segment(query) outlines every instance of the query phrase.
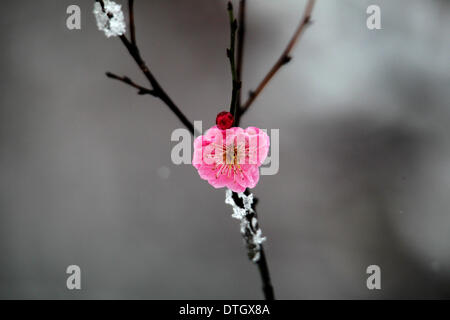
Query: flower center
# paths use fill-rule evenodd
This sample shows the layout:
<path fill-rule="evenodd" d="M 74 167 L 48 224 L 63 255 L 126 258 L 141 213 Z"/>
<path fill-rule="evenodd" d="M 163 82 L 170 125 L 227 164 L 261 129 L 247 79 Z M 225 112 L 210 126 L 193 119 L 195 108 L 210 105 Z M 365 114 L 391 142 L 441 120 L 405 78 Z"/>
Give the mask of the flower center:
<path fill-rule="evenodd" d="M 215 156 L 216 160 L 216 164 L 213 170 L 217 170 L 216 174 L 216 178 L 223 174 L 229 176 L 239 174 L 242 176 L 242 170 L 240 164 L 241 160 L 245 155 L 244 153 L 245 149 L 240 145 L 232 144 L 228 146 L 223 146 L 217 150 Z"/>
<path fill-rule="evenodd" d="M 224 152 L 223 157 L 223 163 L 235 165 L 237 165 L 239 164 L 239 160 L 241 157 L 241 155 L 237 146 L 233 145 L 227 147 L 226 152 Z"/>

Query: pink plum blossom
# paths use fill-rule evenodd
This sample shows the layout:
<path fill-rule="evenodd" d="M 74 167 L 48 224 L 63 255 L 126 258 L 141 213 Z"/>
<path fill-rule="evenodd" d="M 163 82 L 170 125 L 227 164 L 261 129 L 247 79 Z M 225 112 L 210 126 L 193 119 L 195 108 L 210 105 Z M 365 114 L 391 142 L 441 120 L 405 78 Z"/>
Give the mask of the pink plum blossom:
<path fill-rule="evenodd" d="M 239 127 L 234 127 L 224 130 L 219 129 L 217 126 L 213 126 L 203 135 L 196 138 L 194 142 L 194 147 L 193 164 L 202 179 L 207 180 L 213 187 L 218 188 L 227 187 L 233 191 L 239 193 L 245 191 L 246 188 L 251 188 L 255 187 L 259 180 L 259 168 L 267 157 L 270 144 L 270 140 L 267 134 L 259 128 L 253 127 L 249 127 L 245 130 Z"/>

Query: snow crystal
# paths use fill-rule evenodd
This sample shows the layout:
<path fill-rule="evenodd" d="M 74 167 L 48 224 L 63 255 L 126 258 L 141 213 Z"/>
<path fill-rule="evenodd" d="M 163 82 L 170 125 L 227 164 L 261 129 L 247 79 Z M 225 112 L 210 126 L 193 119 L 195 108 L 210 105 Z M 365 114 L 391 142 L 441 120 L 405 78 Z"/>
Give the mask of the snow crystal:
<path fill-rule="evenodd" d="M 120 5 L 112 1 L 108 0 L 104 0 L 104 10 L 99 2 L 95 2 L 93 12 L 96 18 L 97 26 L 99 30 L 104 32 L 107 37 L 123 35 L 126 31 L 126 26 L 123 13 Z"/>
<path fill-rule="evenodd" d="M 225 203 L 231 205 L 233 210 L 232 218 L 240 220 L 240 231 L 246 243 L 249 257 L 254 262 L 259 262 L 261 245 L 267 238 L 262 236 L 262 232 L 259 227 L 255 212 L 252 207 L 253 201 L 253 193 L 247 196 L 243 193 L 239 193 L 238 196 L 243 201 L 243 208 L 236 204 L 233 198 L 233 191 L 227 188 L 226 193 Z"/>

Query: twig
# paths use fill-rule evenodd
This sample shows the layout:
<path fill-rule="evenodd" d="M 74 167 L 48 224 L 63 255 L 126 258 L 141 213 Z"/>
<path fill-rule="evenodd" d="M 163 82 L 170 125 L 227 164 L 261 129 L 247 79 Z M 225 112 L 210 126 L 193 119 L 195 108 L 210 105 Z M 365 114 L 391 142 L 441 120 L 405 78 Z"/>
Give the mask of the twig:
<path fill-rule="evenodd" d="M 110 72 L 106 72 L 106 76 L 109 78 L 117 80 L 125 83 L 137 89 L 138 89 L 138 94 L 140 95 L 149 94 L 155 96 L 155 94 L 154 90 L 149 89 L 139 85 L 132 81 L 129 77 L 125 76 L 119 76 Z"/>
<path fill-rule="evenodd" d="M 244 241 L 246 239 L 249 258 L 253 261 L 256 254 L 259 254 L 259 257 L 256 262 L 261 278 L 263 286 L 262 289 L 266 300 L 275 300 L 274 291 L 271 282 L 270 274 L 263 246 L 261 243 L 256 249 L 253 243 L 248 243 L 248 235 L 244 235 Z M 257 217 L 256 206 L 259 200 L 255 197 L 252 204 L 252 211 L 247 213 L 244 218 L 248 221 L 248 226 L 255 232 L 255 228 L 259 229 L 258 222 L 255 227 L 253 220 L 259 218 Z M 235 204 L 241 208 L 245 208 L 243 201 L 236 192 L 232 192 L 232 197 Z M 248 196 L 250 193 L 248 189 L 243 193 Z"/>
<path fill-rule="evenodd" d="M 238 81 L 242 84 L 242 71 L 244 46 L 245 30 L 245 22 L 246 4 L 246 0 L 240 0 L 239 4 L 238 19 L 238 29 L 237 52 L 237 77 Z M 242 90 L 239 90 L 237 102 L 237 109 L 240 110 L 242 102 Z M 239 124 L 239 112 L 235 117 L 236 123 Z"/>
<path fill-rule="evenodd" d="M 236 117 L 237 107 L 237 101 L 238 93 L 240 89 L 240 83 L 238 79 L 235 60 L 235 46 L 236 48 L 235 42 L 237 27 L 237 22 L 234 17 L 233 8 L 231 1 L 229 1 L 227 7 L 228 12 L 229 16 L 230 26 L 230 48 L 227 49 L 227 57 L 229 58 L 230 62 L 232 77 L 232 94 L 230 106 L 230 112 Z"/>
<path fill-rule="evenodd" d="M 258 262 L 257 263 L 258 267 L 261 277 L 263 285 L 263 289 L 264 295 L 266 300 L 275 300 L 275 298 L 273 288 L 271 282 L 270 275 L 267 263 L 263 246 L 261 244 L 260 253 L 260 258 Z"/>
<path fill-rule="evenodd" d="M 135 46 L 137 45 L 136 42 L 135 30 L 134 15 L 134 0 L 130 0 L 128 1 L 129 15 L 130 34 L 131 39 L 131 43 Z"/>
<path fill-rule="evenodd" d="M 151 90 L 153 96 L 158 98 L 164 102 L 186 127 L 193 136 L 195 132 L 194 126 L 187 118 L 164 90 L 156 79 L 151 72 L 144 61 L 141 56 L 138 48 L 136 44 L 136 40 L 134 38 L 134 43 L 129 41 L 125 35 L 121 35 L 120 39 L 143 73 L 149 82 L 152 88 Z M 134 25 L 133 3 L 130 3 L 134 0 L 129 0 L 130 15 L 130 25 L 133 24 L 133 29 L 134 31 Z M 95 0 L 100 3 L 104 11 L 104 4 L 103 0 Z M 134 32 L 132 30 L 132 38 L 135 37 Z M 133 21 L 131 24 L 131 19 L 133 19 Z"/>
<path fill-rule="evenodd" d="M 308 0 L 302 19 L 293 36 L 289 42 L 287 46 L 279 58 L 255 90 L 251 92 L 249 98 L 242 107 L 240 111 L 241 115 L 245 113 L 256 98 L 258 96 L 280 68 L 291 60 L 290 54 L 300 36 L 303 32 L 305 30 L 306 26 L 310 24 L 311 16 L 312 11 L 316 0 Z"/>

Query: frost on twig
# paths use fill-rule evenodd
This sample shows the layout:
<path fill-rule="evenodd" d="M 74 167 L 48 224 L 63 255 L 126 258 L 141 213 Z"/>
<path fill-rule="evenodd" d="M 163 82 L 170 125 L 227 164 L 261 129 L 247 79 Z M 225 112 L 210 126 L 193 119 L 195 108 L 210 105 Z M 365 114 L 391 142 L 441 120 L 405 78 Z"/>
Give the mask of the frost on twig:
<path fill-rule="evenodd" d="M 103 0 L 103 8 L 101 3 L 95 1 L 93 12 L 96 18 L 97 26 L 99 30 L 104 32 L 107 37 L 123 35 L 126 31 L 126 26 L 123 13 L 120 5 L 113 1 L 107 0 Z"/>
<path fill-rule="evenodd" d="M 232 217 L 240 221 L 240 230 L 246 244 L 249 258 L 255 263 L 259 261 L 260 257 L 261 245 L 267 238 L 262 236 L 262 232 L 258 224 L 256 213 L 253 208 L 253 194 L 246 195 L 243 193 L 237 193 L 238 198 L 242 200 L 242 206 L 239 206 L 233 198 L 233 192 L 227 188 L 226 193 L 225 203 L 231 205 L 233 209 Z"/>

